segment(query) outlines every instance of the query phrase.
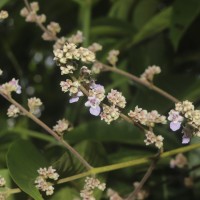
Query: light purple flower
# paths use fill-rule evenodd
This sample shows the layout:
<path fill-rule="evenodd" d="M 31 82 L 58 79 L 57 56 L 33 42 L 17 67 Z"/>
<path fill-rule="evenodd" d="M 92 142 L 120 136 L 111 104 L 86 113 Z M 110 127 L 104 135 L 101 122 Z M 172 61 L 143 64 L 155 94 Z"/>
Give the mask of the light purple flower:
<path fill-rule="evenodd" d="M 16 92 L 17 94 L 21 94 L 21 87 L 18 83 L 19 80 L 16 80 L 14 77 L 9 83 L 15 87 L 16 87 Z"/>
<path fill-rule="evenodd" d="M 190 137 L 189 137 L 184 134 L 182 138 L 182 144 L 188 144 L 190 141 Z"/>
<path fill-rule="evenodd" d="M 90 113 L 95 116 L 98 116 L 100 114 L 101 110 L 100 105 L 99 107 L 100 102 L 101 101 L 97 98 L 93 96 L 94 97 L 88 97 L 88 100 L 85 104 L 86 107 L 90 107 Z"/>
<path fill-rule="evenodd" d="M 83 96 L 83 94 L 80 90 L 79 92 L 72 96 L 72 98 L 70 98 L 69 103 L 73 103 L 78 101 L 81 96 Z"/>
<path fill-rule="evenodd" d="M 183 118 L 180 114 L 180 113 L 174 110 L 171 110 L 169 113 L 168 120 L 171 121 L 170 124 L 170 129 L 173 131 L 178 131 L 176 130 L 180 129 L 182 121 L 183 121 Z"/>

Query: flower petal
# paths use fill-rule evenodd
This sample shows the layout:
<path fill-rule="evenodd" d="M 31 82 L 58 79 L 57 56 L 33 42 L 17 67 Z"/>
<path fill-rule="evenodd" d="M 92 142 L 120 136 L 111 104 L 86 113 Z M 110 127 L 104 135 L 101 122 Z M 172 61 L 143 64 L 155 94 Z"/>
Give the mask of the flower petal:
<path fill-rule="evenodd" d="M 90 111 L 90 113 L 95 116 L 98 116 L 100 114 L 101 110 L 101 109 L 98 105 L 96 108 L 92 108 L 91 106 Z"/>
<path fill-rule="evenodd" d="M 190 142 L 190 138 L 184 135 L 183 134 L 182 140 L 182 144 L 188 144 Z"/>
<path fill-rule="evenodd" d="M 173 131 L 178 131 L 176 130 L 180 129 L 181 125 L 181 123 L 179 122 L 170 122 L 170 129 Z"/>
<path fill-rule="evenodd" d="M 79 99 L 79 97 L 72 97 L 71 99 L 70 97 L 69 103 L 73 103 L 78 101 Z"/>

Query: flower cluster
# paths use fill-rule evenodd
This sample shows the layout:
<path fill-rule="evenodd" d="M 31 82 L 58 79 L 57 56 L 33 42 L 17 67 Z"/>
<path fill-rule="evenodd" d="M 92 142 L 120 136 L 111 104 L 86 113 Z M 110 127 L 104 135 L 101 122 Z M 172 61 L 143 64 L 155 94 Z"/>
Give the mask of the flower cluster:
<path fill-rule="evenodd" d="M 0 187 L 4 187 L 6 183 L 6 180 L 2 177 L 0 175 Z"/>
<path fill-rule="evenodd" d="M 123 93 L 116 91 L 118 90 L 111 89 L 111 91 L 112 92 L 108 93 L 107 98 L 110 103 L 114 106 L 117 106 L 121 108 L 124 108 L 126 104 L 126 102 L 125 97 L 121 94 Z"/>
<path fill-rule="evenodd" d="M 176 159 L 171 159 L 170 163 L 170 167 L 173 168 L 178 167 L 179 168 L 183 168 L 188 165 L 188 161 L 186 157 L 181 153 L 180 153 L 176 155 L 175 158 Z"/>
<path fill-rule="evenodd" d="M 52 195 L 54 191 L 54 187 L 53 187 L 51 182 L 49 182 L 49 178 L 50 179 L 55 181 L 58 180 L 59 174 L 55 172 L 57 171 L 51 167 L 53 166 L 51 166 L 47 168 L 41 168 L 38 170 L 37 171 L 39 175 L 36 179 L 35 181 L 36 187 L 37 188 L 42 191 L 47 193 L 45 194 L 48 195 Z"/>
<path fill-rule="evenodd" d="M 19 108 L 14 105 L 10 105 L 10 106 L 7 111 L 8 118 L 9 117 L 14 117 L 14 118 L 18 116 L 20 113 L 20 112 Z"/>
<path fill-rule="evenodd" d="M 21 92 L 21 86 L 18 84 L 19 80 L 16 80 L 14 77 L 12 80 L 8 82 L 1 85 L 0 88 L 0 92 L 4 94 L 9 96 L 11 93 L 12 92 L 17 92 L 15 93 L 20 94 Z"/>
<path fill-rule="evenodd" d="M 175 131 L 181 128 L 181 123 L 182 123 L 185 118 L 186 120 L 186 126 L 183 127 L 183 134 L 184 132 L 182 143 L 188 143 L 193 134 L 195 136 L 200 136 L 200 110 L 195 110 L 194 106 L 191 101 L 186 100 L 186 101 L 176 103 L 175 106 L 175 110 L 170 110 L 169 114 L 168 119 L 170 122 L 170 129 L 173 131 Z"/>
<path fill-rule="evenodd" d="M 66 119 L 61 119 L 63 120 L 58 120 L 57 123 L 53 128 L 53 130 L 59 134 L 60 135 L 64 135 L 62 134 L 66 131 L 69 131 L 73 129 L 71 128 L 73 128 L 71 123 Z"/>
<path fill-rule="evenodd" d="M 163 146 L 163 142 L 164 138 L 160 135 L 156 136 L 152 131 L 147 131 L 145 135 L 146 137 L 146 139 L 144 141 L 146 145 L 155 144 L 155 146 L 159 149 L 161 149 Z"/>
<path fill-rule="evenodd" d="M 35 97 L 30 98 L 28 100 L 28 104 L 29 110 L 32 114 L 36 115 L 40 114 L 41 110 L 42 103 L 40 99 Z"/>
<path fill-rule="evenodd" d="M 99 84 L 91 83 L 89 93 L 88 100 L 85 104 L 86 107 L 90 107 L 90 113 L 95 116 L 98 116 L 100 114 L 101 110 L 100 106 L 99 106 L 101 102 L 105 97 L 105 90 L 103 86 Z"/>
<path fill-rule="evenodd" d="M 146 81 L 153 82 L 153 79 L 155 74 L 159 74 L 161 71 L 160 67 L 158 66 L 154 66 L 156 65 L 152 66 L 149 66 L 140 77 L 141 79 Z"/>
<path fill-rule="evenodd" d="M 98 179 L 91 177 L 86 177 L 85 182 L 85 184 L 83 190 L 81 190 L 80 195 L 83 200 L 95 200 L 94 196 L 93 195 L 94 188 L 95 190 L 96 188 L 102 191 L 104 191 L 106 187 L 105 183 L 101 183 Z"/>
<path fill-rule="evenodd" d="M 86 48 L 81 47 L 79 48 L 73 43 L 65 43 L 61 49 L 55 49 L 53 52 L 55 57 L 54 58 L 55 62 L 56 61 L 58 66 L 66 67 L 66 66 L 70 64 L 68 63 L 72 60 L 81 60 L 81 61 L 86 63 L 90 63 L 95 61 L 95 54 Z"/>
<path fill-rule="evenodd" d="M 113 121 L 118 119 L 120 115 L 120 112 L 118 108 L 113 106 L 111 106 L 103 105 L 103 110 L 100 115 L 101 119 L 102 120 L 103 120 L 108 124 L 109 124 Z"/>
<path fill-rule="evenodd" d="M 88 47 L 89 50 L 95 53 L 98 51 L 101 51 L 102 49 L 102 45 L 101 45 L 98 43 L 94 43 Z"/>
<path fill-rule="evenodd" d="M 69 92 L 69 94 L 71 97 L 69 101 L 71 103 L 77 102 L 79 99 L 79 97 L 83 96 L 83 93 L 80 91 L 79 86 L 80 88 L 80 83 L 77 81 L 72 82 L 70 79 L 66 79 L 66 81 L 61 81 L 60 85 L 62 89 L 63 92 Z"/>
<path fill-rule="evenodd" d="M 29 22 L 35 22 L 44 23 L 46 20 L 46 16 L 44 14 L 38 15 L 37 12 L 39 11 L 39 7 L 38 2 L 32 2 L 31 4 L 30 2 L 30 7 L 28 8 L 24 7 L 20 12 L 21 16 L 26 18 L 26 21 Z"/>
<path fill-rule="evenodd" d="M 84 39 L 83 34 L 81 31 L 77 31 L 77 33 L 72 35 L 70 36 L 72 37 L 67 38 L 67 42 L 70 43 L 78 44 L 82 43 Z"/>
<path fill-rule="evenodd" d="M 148 110 L 142 110 L 144 109 L 137 107 L 139 106 L 136 106 L 134 111 L 131 110 L 128 114 L 133 120 L 133 121 L 141 123 L 143 125 L 150 127 L 154 127 L 156 123 L 158 123 L 165 124 L 166 122 L 166 117 L 162 115 L 161 115 L 155 110 L 154 110 L 150 112 L 146 111 Z"/>
<path fill-rule="evenodd" d="M 2 20 L 6 19 L 9 15 L 7 11 L 3 10 L 1 10 L 0 13 L 0 20 Z"/>
<path fill-rule="evenodd" d="M 58 23 L 54 22 L 50 22 L 47 26 L 47 31 L 46 31 L 42 34 L 42 38 L 47 41 L 51 41 L 55 39 L 58 32 L 59 33 L 61 30 L 60 25 Z"/>
<path fill-rule="evenodd" d="M 57 39 L 54 45 L 53 44 L 53 48 L 54 50 L 63 48 L 63 47 L 66 42 L 75 44 L 79 44 L 83 42 L 84 39 L 83 34 L 81 31 L 77 31 L 77 33 L 72 35 L 72 36 L 68 38 L 64 37 L 57 38 Z"/>
<path fill-rule="evenodd" d="M 97 74 L 99 74 L 103 68 L 103 64 L 99 62 L 94 62 L 94 64 L 93 64 L 91 69 L 92 73 Z"/>
<path fill-rule="evenodd" d="M 112 66 L 116 66 L 116 64 L 118 60 L 119 50 L 112 50 L 110 51 L 109 51 L 108 55 L 107 60 Z"/>

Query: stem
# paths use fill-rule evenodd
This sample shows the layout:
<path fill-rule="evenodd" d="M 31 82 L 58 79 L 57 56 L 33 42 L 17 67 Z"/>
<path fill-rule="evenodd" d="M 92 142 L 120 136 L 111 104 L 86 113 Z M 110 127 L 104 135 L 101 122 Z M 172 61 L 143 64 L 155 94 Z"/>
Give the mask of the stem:
<path fill-rule="evenodd" d="M 25 115 L 31 119 L 37 124 L 45 130 L 50 134 L 65 147 L 83 164 L 87 170 L 93 169 L 92 168 L 92 167 L 77 151 L 64 140 L 55 132 L 43 122 L 23 107 L 11 97 L 9 97 L 1 93 L 0 93 L 2 96 L 12 104 L 13 104 L 21 110 Z"/>
<path fill-rule="evenodd" d="M 147 180 L 148 180 L 152 173 L 155 168 L 156 164 L 156 161 L 155 160 L 153 161 L 152 162 L 144 176 L 137 187 L 135 189 L 133 192 L 133 193 L 130 194 L 126 200 L 134 200 L 138 193 L 142 188 Z"/>
<path fill-rule="evenodd" d="M 82 13 L 81 11 L 83 19 L 82 20 L 82 28 L 84 37 L 83 46 L 86 47 L 89 45 L 90 30 L 91 16 L 91 12 L 92 6 L 90 0 L 86 1 L 84 1 L 86 2 L 81 5 Z"/>
<path fill-rule="evenodd" d="M 124 76 L 134 81 L 135 82 L 145 86 L 146 87 L 152 90 L 153 90 L 161 95 L 175 103 L 179 102 L 179 100 L 170 94 L 158 87 L 146 81 L 142 80 L 136 76 L 134 75 L 119 69 L 114 67 L 111 67 L 107 65 L 103 64 L 104 69 L 107 71 L 115 72 L 116 73 Z"/>

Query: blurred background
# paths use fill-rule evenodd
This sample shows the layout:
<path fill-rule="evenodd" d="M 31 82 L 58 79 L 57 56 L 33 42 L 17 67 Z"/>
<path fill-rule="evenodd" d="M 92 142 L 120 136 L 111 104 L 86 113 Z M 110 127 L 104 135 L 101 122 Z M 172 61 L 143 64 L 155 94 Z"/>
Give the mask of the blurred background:
<path fill-rule="evenodd" d="M 88 38 L 88 45 L 98 41 L 103 47 L 103 51 L 97 54 L 98 59 L 105 63 L 108 51 L 112 49 L 118 49 L 120 53 L 117 67 L 139 76 L 148 66 L 157 65 L 161 67 L 162 73 L 155 78 L 155 84 L 181 100 L 191 100 L 198 109 L 200 102 L 200 0 L 72 0 L 52 0 L 50 1 L 38 1 L 40 6 L 39 14 L 44 13 L 47 17 L 47 23 L 54 21 L 59 23 L 62 29 L 59 36 L 69 36 L 79 30 L 84 31 L 89 30 Z M 69 97 L 61 91 L 59 83 L 66 78 L 60 76 L 60 71 L 53 61 L 53 42 L 47 42 L 41 39 L 42 32 L 37 25 L 26 22 L 19 14 L 24 5 L 23 0 L 0 0 L 0 8 L 9 11 L 9 18 L 0 22 L 0 66 L 4 73 L 1 79 L 1 84 L 14 77 L 20 80 L 22 86 L 23 94 L 13 96 L 26 107 L 27 98 L 35 96 L 40 98 L 44 104 L 41 119 L 51 127 L 60 119 L 64 117 L 70 120 L 75 126 L 73 131 L 66 134 L 65 138 L 73 145 L 87 144 L 87 147 L 96 148 L 102 159 L 92 159 L 97 153 L 88 158 L 95 166 L 101 166 L 106 163 L 110 164 L 154 154 L 156 149 L 144 145 L 144 134 L 136 128 L 120 120 L 109 125 L 89 114 L 88 110 L 84 105 L 86 98 L 74 104 L 68 104 Z M 185 199 L 200 199 L 199 191 L 200 186 L 199 181 L 200 169 L 191 170 L 193 166 L 198 166 L 200 162 L 198 154 L 199 149 L 186 154 L 189 161 L 188 168 L 180 169 L 169 169 L 169 158 L 161 161 L 146 186 L 149 193 L 149 199 L 174 199 L 178 197 Z M 2 97 L 0 101 L 1 113 L 0 122 L 1 126 L 0 139 L 0 168 L 6 168 L 6 161 L 5 156 L 10 144 L 20 138 L 29 138 L 37 147 L 41 148 L 46 157 L 54 163 L 63 155 L 64 150 L 39 137 L 38 133 L 46 134 L 39 127 L 29 120 L 23 117 L 16 119 L 7 119 L 6 112 L 9 105 Z M 111 88 L 120 90 L 127 99 L 126 113 L 137 105 L 149 111 L 155 109 L 165 115 L 174 107 L 173 103 L 158 94 L 119 75 L 109 72 L 105 72 L 97 77 L 97 82 L 104 85 L 108 92 Z M 106 174 L 108 186 L 119 192 L 123 197 L 133 190 L 133 182 L 139 181 L 148 166 L 141 166 L 137 168 L 129 168 Z M 160 127 L 156 127 L 156 132 L 165 137 L 164 146 L 165 150 L 170 150 L 181 147 L 181 131 L 177 133 L 171 133 L 167 125 Z M 184 179 L 189 176 L 193 178 L 194 184 L 189 186 L 184 183 Z M 104 199 L 106 194 L 101 194 L 98 199 Z M 198 139 L 193 139 L 192 143 L 199 142 Z M 60 168 L 64 169 L 62 161 Z"/>

